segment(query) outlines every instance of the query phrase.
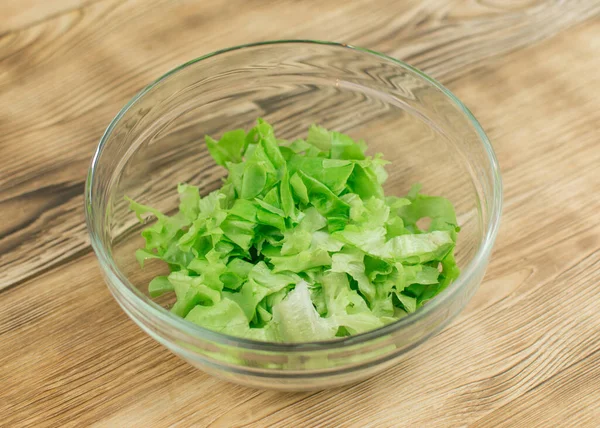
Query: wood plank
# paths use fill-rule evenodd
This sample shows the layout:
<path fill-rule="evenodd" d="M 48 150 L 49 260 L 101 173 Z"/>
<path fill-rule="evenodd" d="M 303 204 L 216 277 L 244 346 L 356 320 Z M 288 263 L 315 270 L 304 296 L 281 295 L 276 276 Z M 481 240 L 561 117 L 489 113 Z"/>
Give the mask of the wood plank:
<path fill-rule="evenodd" d="M 88 237 L 83 227 L 82 188 L 89 161 L 100 136 L 114 114 L 139 89 L 162 73 L 182 62 L 212 50 L 249 41 L 283 38 L 335 39 L 374 48 L 404 59 L 448 83 L 483 65 L 492 58 L 541 40 L 598 14 L 600 3 L 589 0 L 575 0 L 567 6 L 553 2 L 510 2 L 501 7 L 490 3 L 465 1 L 393 2 L 297 2 L 290 0 L 271 2 L 203 2 L 152 0 L 102 0 L 18 31 L 9 32 L 0 38 L 0 119 L 0 147 L 2 171 L 0 178 L 0 208 L 7 216 L 0 228 L 0 289 L 14 285 L 89 251 Z M 275 15 L 287 24 L 280 27 L 270 25 Z M 223 25 L 222 16 L 227 16 L 227 25 Z"/>
<path fill-rule="evenodd" d="M 191 368 L 155 343 L 126 319 L 103 285 L 93 254 L 88 254 L 2 293 L 0 336 L 0 384 L 4 385 L 0 411 L 7 426 L 76 424 L 162 426 L 324 426 L 463 426 L 469 423 L 491 426 L 539 421 L 560 425 L 594 426 L 599 407 L 592 394 L 597 390 L 600 318 L 597 286 L 600 273 L 600 225 L 595 220 L 600 209 L 600 199 L 589 197 L 600 190 L 600 177 L 595 168 L 600 158 L 597 148 L 597 124 L 600 119 L 595 98 L 600 88 L 600 75 L 589 72 L 597 61 L 598 27 L 594 21 L 567 31 L 542 44 L 502 57 L 452 82 L 451 87 L 480 117 L 495 145 L 504 174 L 506 193 L 505 213 L 492 264 L 476 298 L 450 327 L 412 352 L 401 363 L 374 378 L 354 386 L 316 393 L 289 394 L 252 390 L 221 382 Z"/>
<path fill-rule="evenodd" d="M 528 391 L 527 393 L 495 411 L 473 424 L 474 427 L 513 427 L 517 426 L 532 427 L 545 427 L 552 426 L 558 421 L 568 421 L 569 425 L 580 427 L 585 426 L 596 427 L 600 418 L 600 408 L 597 404 L 597 386 L 600 379 L 600 352 L 596 351 Z M 553 401 L 552 407 L 547 405 L 547 401 Z"/>
<path fill-rule="evenodd" d="M 87 4 L 89 4 L 94 0 L 55 0 L 51 1 L 41 0 L 21 0 L 17 1 L 7 0 L 2 0 L 0 3 L 0 17 L 3 17 L 0 21 L 0 34 L 36 24 L 40 22 L 83 7 Z"/>

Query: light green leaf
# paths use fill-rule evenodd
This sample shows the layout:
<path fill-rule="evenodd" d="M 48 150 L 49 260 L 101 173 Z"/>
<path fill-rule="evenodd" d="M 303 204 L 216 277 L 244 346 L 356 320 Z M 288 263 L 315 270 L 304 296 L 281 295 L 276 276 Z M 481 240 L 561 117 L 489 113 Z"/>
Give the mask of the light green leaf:
<path fill-rule="evenodd" d="M 288 293 L 287 297 L 279 303 L 273 307 L 273 321 L 277 326 L 280 336 L 284 342 L 300 342 L 325 340 L 334 338 L 338 327 L 327 319 L 321 317 L 315 309 L 313 305 L 307 283 L 303 281 L 296 285 L 294 289 Z"/>

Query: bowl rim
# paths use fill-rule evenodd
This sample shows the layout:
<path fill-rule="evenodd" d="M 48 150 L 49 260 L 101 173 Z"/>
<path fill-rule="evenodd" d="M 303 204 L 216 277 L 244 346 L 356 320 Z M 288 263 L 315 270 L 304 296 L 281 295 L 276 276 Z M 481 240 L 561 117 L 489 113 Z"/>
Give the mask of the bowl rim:
<path fill-rule="evenodd" d="M 86 224 L 91 240 L 91 245 L 99 260 L 102 270 L 115 281 L 108 281 L 108 286 L 139 309 L 144 309 L 148 315 L 193 338 L 215 342 L 219 344 L 238 347 L 254 351 L 296 353 L 301 352 L 339 349 L 366 343 L 407 327 L 418 322 L 454 296 L 456 292 L 465 286 L 477 272 L 477 268 L 488 259 L 499 229 L 502 206 L 502 181 L 498 162 L 491 143 L 477 120 L 467 107 L 449 90 L 436 80 L 414 67 L 402 61 L 379 52 L 345 43 L 304 39 L 284 39 L 244 44 L 214 51 L 184 63 L 164 74 L 137 93 L 115 116 L 103 134 L 91 162 L 86 181 L 84 199 Z M 355 335 L 324 341 L 290 343 L 266 342 L 226 335 L 194 324 L 179 317 L 154 302 L 138 290 L 117 267 L 109 253 L 104 246 L 93 224 L 94 213 L 92 209 L 93 185 L 101 153 L 113 131 L 121 119 L 142 97 L 156 86 L 171 76 L 194 64 L 215 56 L 243 49 L 283 44 L 299 44 L 320 45 L 351 50 L 378 57 L 416 75 L 440 91 L 462 112 L 472 125 L 487 155 L 493 177 L 491 204 L 489 212 L 489 226 L 475 255 L 469 262 L 459 277 L 426 305 L 396 321 L 379 328 Z"/>

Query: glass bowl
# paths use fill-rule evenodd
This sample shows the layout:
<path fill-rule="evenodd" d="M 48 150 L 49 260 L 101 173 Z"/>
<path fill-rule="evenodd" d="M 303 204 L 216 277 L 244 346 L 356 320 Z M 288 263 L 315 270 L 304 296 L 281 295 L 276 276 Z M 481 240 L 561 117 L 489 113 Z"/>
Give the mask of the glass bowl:
<path fill-rule="evenodd" d="M 277 41 L 234 47 L 203 56 L 174 69 L 140 92 L 117 115 L 104 134 L 94 156 L 86 183 L 86 213 L 91 242 L 110 290 L 125 312 L 148 334 L 190 364 L 224 379 L 253 387 L 292 390 L 321 389 L 361 380 L 398 362 L 405 353 L 437 333 L 457 315 L 476 291 L 484 274 L 499 225 L 502 195 L 499 170 L 491 144 L 471 112 L 443 86 L 413 67 L 379 53 L 342 44 L 308 41 Z M 176 185 L 181 182 L 198 185 L 203 195 L 219 187 L 226 172 L 212 161 L 204 143 L 204 135 L 218 137 L 225 131 L 237 128 L 249 129 L 260 116 L 272 124 L 279 138 L 292 139 L 304 136 L 312 122 L 368 142 L 370 153 L 381 152 L 392 162 L 387 168 L 390 177 L 385 185 L 386 193 L 403 197 L 413 183 L 422 183 L 423 193 L 447 197 L 455 206 L 461 228 L 455 256 L 462 272 L 458 280 L 422 308 L 396 322 L 367 333 L 331 341 L 289 344 L 259 342 L 228 336 L 199 327 L 168 312 L 173 298 L 150 299 L 146 288 L 151 277 L 168 272 L 162 262 L 150 263 L 142 270 L 135 260 L 134 251 L 143 246 L 139 224 L 124 199 L 125 195 L 170 214 L 178 207 Z"/>

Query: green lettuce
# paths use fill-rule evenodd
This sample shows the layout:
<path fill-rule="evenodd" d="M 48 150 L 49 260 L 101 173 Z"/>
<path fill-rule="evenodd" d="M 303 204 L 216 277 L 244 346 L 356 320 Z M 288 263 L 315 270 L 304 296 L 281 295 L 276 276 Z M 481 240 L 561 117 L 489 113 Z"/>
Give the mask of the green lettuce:
<path fill-rule="evenodd" d="M 141 266 L 155 259 L 166 262 L 171 274 L 154 277 L 147 287 L 151 298 L 174 292 L 176 301 L 170 310 L 175 314 L 203 327 L 229 335 L 264 341 L 301 342 L 332 339 L 376 329 L 417 310 L 436 296 L 457 278 L 460 272 L 453 256 L 459 229 L 453 205 L 445 198 L 420 194 L 420 186 L 414 186 L 405 197 L 385 196 L 386 163 L 381 154 L 367 155 L 365 143 L 314 124 L 309 128 L 307 138 L 290 141 L 277 139 L 271 125 L 260 118 L 253 129 L 228 131 L 218 140 L 206 136 L 206 147 L 216 163 L 229 171 L 222 187 L 202 197 L 197 186 L 178 184 L 179 211 L 170 217 L 153 208 L 128 199 L 131 209 L 140 221 L 155 220 L 141 232 L 146 244 L 134 253 Z M 419 219 L 429 218 L 427 230 L 420 230 Z"/>

